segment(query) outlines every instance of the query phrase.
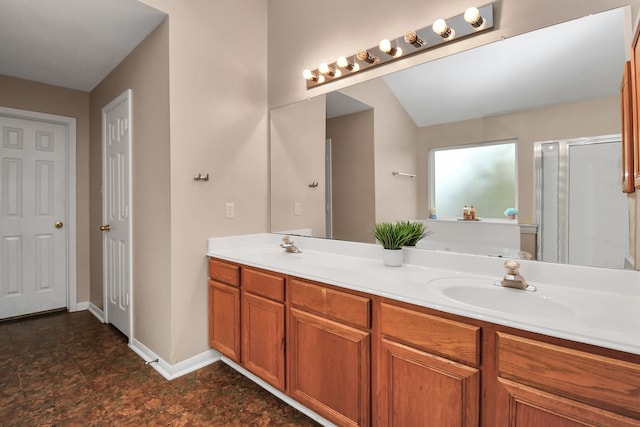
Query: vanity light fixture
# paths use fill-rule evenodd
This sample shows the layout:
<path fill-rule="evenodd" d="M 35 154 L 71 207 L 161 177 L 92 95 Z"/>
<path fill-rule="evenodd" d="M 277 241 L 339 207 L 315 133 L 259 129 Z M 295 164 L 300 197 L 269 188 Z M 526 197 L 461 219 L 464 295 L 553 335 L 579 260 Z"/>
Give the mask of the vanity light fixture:
<path fill-rule="evenodd" d="M 445 40 L 452 40 L 455 36 L 455 31 L 449 27 L 444 19 L 438 19 L 433 23 L 432 28 L 435 33 L 439 35 Z"/>
<path fill-rule="evenodd" d="M 376 59 L 368 50 L 364 49 L 357 52 L 356 56 L 358 60 L 363 61 L 369 64 L 372 64 L 376 62 Z"/>
<path fill-rule="evenodd" d="M 317 69 L 304 71 L 303 76 L 306 80 L 306 88 L 310 89 L 322 84 L 340 79 L 353 74 L 435 48 L 492 29 L 494 25 L 494 4 L 490 3 L 479 7 L 470 7 L 460 14 L 444 19 L 438 19 L 432 25 L 417 29 L 408 31 L 403 36 L 393 39 L 383 39 L 377 46 L 362 50 L 348 56 L 342 56 L 332 63 L 322 63 Z"/>
<path fill-rule="evenodd" d="M 418 36 L 418 35 L 414 30 L 410 30 L 405 33 L 404 37 L 404 41 L 409 44 L 413 45 L 414 47 L 419 48 L 426 44 L 426 42 Z"/>
<path fill-rule="evenodd" d="M 480 13 L 479 9 L 475 7 L 470 7 L 465 11 L 464 16 L 465 21 L 469 23 L 473 28 L 478 29 L 482 27 L 485 22 L 483 18 Z"/>
<path fill-rule="evenodd" d="M 338 67 L 354 72 L 359 70 L 359 64 L 356 63 L 348 59 L 344 56 L 342 56 L 338 58 L 336 63 Z"/>
<path fill-rule="evenodd" d="M 398 57 L 402 55 L 402 49 L 392 45 L 390 41 L 388 39 L 384 39 L 380 41 L 379 46 L 378 46 L 381 51 L 393 57 Z"/>

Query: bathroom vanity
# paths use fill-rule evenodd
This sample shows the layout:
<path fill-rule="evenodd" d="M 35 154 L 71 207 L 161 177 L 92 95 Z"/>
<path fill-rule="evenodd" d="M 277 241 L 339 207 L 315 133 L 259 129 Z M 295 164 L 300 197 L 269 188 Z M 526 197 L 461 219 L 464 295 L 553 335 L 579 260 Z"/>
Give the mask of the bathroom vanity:
<path fill-rule="evenodd" d="M 636 272 L 618 271 L 613 283 L 600 281 L 599 269 L 523 262 L 520 273 L 539 289 L 535 292 L 494 287 L 493 282 L 502 275 L 504 259 L 427 251 L 407 250 L 402 268 L 384 267 L 376 245 L 295 237 L 302 254 L 285 253 L 278 245 L 282 235 L 261 235 L 209 239 L 209 339 L 211 347 L 219 351 L 227 363 L 260 379 L 274 393 L 287 396 L 335 425 L 531 426 L 640 426 L 640 282 Z"/>

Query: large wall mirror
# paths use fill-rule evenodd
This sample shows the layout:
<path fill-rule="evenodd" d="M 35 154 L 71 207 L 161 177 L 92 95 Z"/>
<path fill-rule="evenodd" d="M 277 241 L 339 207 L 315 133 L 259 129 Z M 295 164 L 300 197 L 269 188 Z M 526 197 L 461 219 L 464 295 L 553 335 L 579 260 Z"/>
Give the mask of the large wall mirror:
<path fill-rule="evenodd" d="M 623 7 L 545 28 L 419 65 L 271 111 L 271 231 L 372 243 L 375 222 L 402 220 L 424 220 L 435 231 L 419 248 L 456 251 L 503 256 L 529 255 L 550 262 L 571 262 L 572 256 L 541 257 L 540 247 L 568 248 L 558 239 L 569 239 L 580 247 L 599 246 L 593 228 L 600 228 L 610 247 L 621 248 L 613 263 L 575 262 L 601 267 L 624 268 L 629 254 L 628 200 L 620 190 L 620 143 L 621 121 L 618 97 L 631 24 L 631 7 Z M 481 146 L 510 141 L 516 144 L 515 178 L 517 218 L 483 219 L 483 211 L 490 211 L 481 196 L 472 193 L 467 197 L 481 219 L 477 225 L 460 221 L 455 216 L 428 220 L 433 210 L 430 158 L 433 149 Z M 588 158 L 570 185 L 593 185 L 585 176 L 613 182 L 612 197 L 618 207 L 589 209 L 600 203 L 595 196 L 580 205 L 581 212 L 569 212 L 570 207 L 557 207 L 549 195 L 541 196 L 542 186 L 558 185 L 558 178 L 541 178 L 542 169 L 569 165 L 569 158 L 559 159 L 549 155 L 541 161 L 541 144 L 556 141 L 558 146 L 579 147 L 602 142 L 614 144 L 613 159 L 600 163 L 601 154 Z M 518 248 L 531 247 L 530 251 L 501 251 L 504 242 L 517 241 Z M 593 224 L 624 223 L 615 232 Z M 560 222 L 565 226 L 559 233 L 548 232 Z M 562 218 L 544 218 L 553 210 Z M 486 252 L 475 248 L 486 240 Z M 576 221 L 583 216 L 593 217 L 591 221 Z M 546 151 L 553 151 L 553 145 L 544 145 Z M 567 155 L 571 150 L 564 149 L 559 155 Z"/>

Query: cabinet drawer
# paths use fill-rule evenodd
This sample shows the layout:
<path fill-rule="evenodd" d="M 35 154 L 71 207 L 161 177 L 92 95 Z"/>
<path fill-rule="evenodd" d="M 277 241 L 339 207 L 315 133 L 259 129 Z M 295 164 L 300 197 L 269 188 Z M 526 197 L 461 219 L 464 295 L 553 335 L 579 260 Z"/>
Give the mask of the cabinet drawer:
<path fill-rule="evenodd" d="M 292 278 L 290 284 L 290 289 L 291 303 L 295 306 L 313 312 L 366 329 L 370 329 L 370 311 L 371 299 L 331 289 L 317 285 L 298 279 Z"/>
<path fill-rule="evenodd" d="M 278 302 L 284 302 L 284 277 L 276 274 L 261 271 L 248 268 L 243 268 L 242 281 L 242 287 L 245 292 L 249 292 Z"/>
<path fill-rule="evenodd" d="M 412 310 L 384 303 L 381 303 L 380 312 L 381 331 L 384 336 L 410 345 L 416 348 L 473 366 L 479 366 L 480 360 L 480 327 L 469 325 L 459 322 L 441 318 Z"/>
<path fill-rule="evenodd" d="M 507 379 L 602 408 L 611 410 L 636 417 L 640 415 L 640 365 L 607 357 L 503 333 L 497 333 L 498 358 L 497 365 L 500 376 Z"/>
<path fill-rule="evenodd" d="M 234 286 L 238 287 L 240 283 L 240 267 L 236 265 L 227 262 L 212 258 L 209 258 L 209 275 L 211 279 Z"/>

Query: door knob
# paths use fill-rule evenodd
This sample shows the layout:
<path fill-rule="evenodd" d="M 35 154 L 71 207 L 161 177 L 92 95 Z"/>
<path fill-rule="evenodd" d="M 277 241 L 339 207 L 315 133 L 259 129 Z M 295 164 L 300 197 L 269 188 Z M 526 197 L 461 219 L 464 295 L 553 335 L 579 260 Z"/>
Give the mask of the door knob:
<path fill-rule="evenodd" d="M 99 227 L 101 231 L 110 231 L 110 225 L 108 224 L 104 225 L 103 225 Z"/>
<path fill-rule="evenodd" d="M 63 222 L 59 221 L 58 221 L 54 223 L 55 227 L 55 228 L 59 229 L 63 227 Z"/>

